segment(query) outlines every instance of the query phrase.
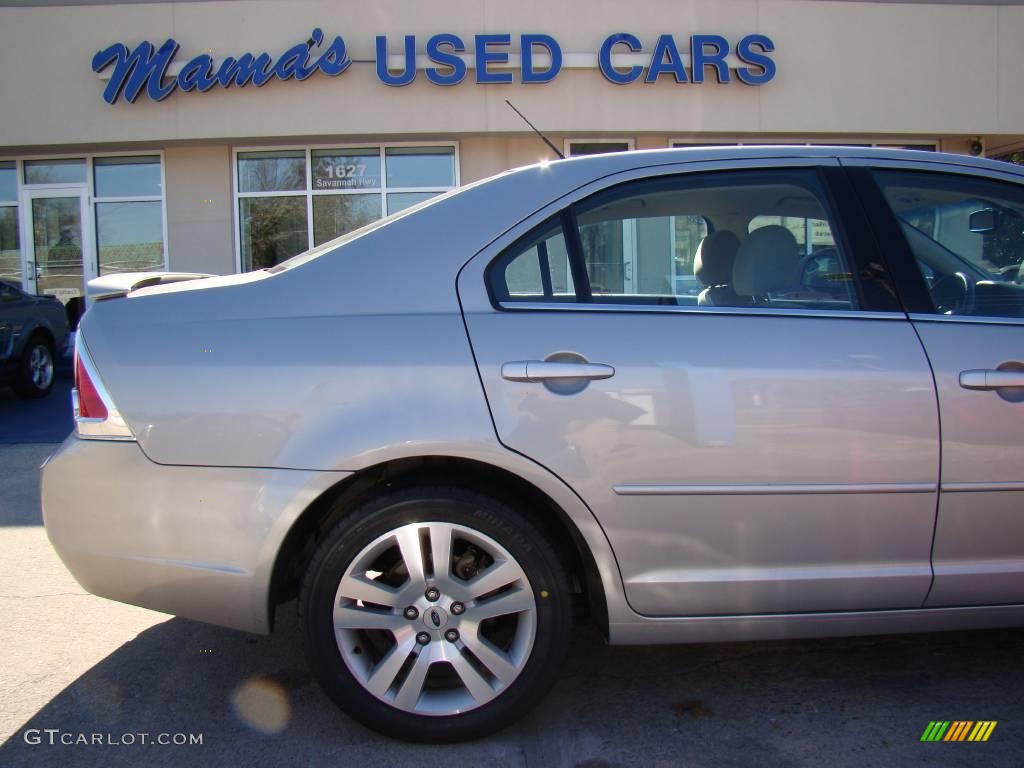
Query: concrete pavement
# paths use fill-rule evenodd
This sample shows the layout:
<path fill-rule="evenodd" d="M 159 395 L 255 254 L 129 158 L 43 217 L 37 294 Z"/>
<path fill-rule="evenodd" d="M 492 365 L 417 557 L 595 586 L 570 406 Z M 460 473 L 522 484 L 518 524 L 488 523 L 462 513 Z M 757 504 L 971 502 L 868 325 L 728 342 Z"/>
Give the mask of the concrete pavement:
<path fill-rule="evenodd" d="M 431 766 L 571 766 L 581 768 L 624 766 L 863 766 L 868 765 L 1021 766 L 1024 762 L 1024 630 L 1010 630 L 875 638 L 611 649 L 592 631 L 580 630 L 553 693 L 521 724 L 480 743 L 449 746 L 409 745 L 384 739 L 348 720 L 320 691 L 306 671 L 294 606 L 282 606 L 274 636 L 251 636 L 114 603 L 84 594 L 54 554 L 40 525 L 36 467 L 55 445 L 3 441 L 7 414 L 20 406 L 0 398 L 0 766 L 246 765 Z M 930 720 L 998 720 L 988 743 L 920 743 L 919 738 Z M 202 745 L 140 744 L 139 734 L 202 734 Z M 98 734 L 114 745 L 60 743 L 61 736 L 76 740 Z"/>

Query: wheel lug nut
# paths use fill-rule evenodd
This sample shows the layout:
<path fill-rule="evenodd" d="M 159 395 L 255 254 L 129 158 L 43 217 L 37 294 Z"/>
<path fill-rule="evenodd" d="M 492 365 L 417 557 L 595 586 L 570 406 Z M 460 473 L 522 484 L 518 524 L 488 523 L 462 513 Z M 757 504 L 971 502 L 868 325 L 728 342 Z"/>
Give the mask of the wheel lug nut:
<path fill-rule="evenodd" d="M 430 635 L 426 632 L 419 632 L 416 637 L 416 641 L 421 645 L 425 645 L 429 644 L 430 640 Z"/>
<path fill-rule="evenodd" d="M 413 606 L 408 606 L 404 611 L 404 615 L 406 619 L 410 620 L 414 620 L 418 618 L 419 614 L 417 608 Z"/>
<path fill-rule="evenodd" d="M 450 612 L 454 615 L 460 615 L 464 613 L 465 609 L 465 605 L 461 602 L 453 602 L 450 608 Z"/>
<path fill-rule="evenodd" d="M 433 602 L 437 601 L 440 597 L 440 591 L 435 587 L 431 587 L 426 590 L 425 596 L 427 600 Z"/>
<path fill-rule="evenodd" d="M 448 629 L 445 633 L 445 639 L 450 642 L 455 643 L 459 638 L 459 634 L 457 630 L 453 629 Z"/>

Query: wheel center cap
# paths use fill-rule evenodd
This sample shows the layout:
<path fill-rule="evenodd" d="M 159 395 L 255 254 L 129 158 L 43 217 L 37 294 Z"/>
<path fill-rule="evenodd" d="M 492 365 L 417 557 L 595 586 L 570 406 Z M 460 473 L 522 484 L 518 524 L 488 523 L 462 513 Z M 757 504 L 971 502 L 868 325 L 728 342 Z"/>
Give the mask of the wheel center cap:
<path fill-rule="evenodd" d="M 423 614 L 422 619 L 427 628 L 431 630 L 438 630 L 444 628 L 448 621 L 448 615 L 444 609 L 437 607 L 430 607 L 425 610 Z"/>

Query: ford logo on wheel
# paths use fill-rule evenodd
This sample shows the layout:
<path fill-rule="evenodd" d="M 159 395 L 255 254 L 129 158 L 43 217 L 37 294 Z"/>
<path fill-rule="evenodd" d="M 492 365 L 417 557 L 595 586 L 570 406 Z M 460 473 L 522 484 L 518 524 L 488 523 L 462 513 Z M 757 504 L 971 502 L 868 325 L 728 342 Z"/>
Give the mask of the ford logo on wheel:
<path fill-rule="evenodd" d="M 436 609 L 431 611 L 431 620 L 435 627 L 441 627 L 441 617 Z"/>

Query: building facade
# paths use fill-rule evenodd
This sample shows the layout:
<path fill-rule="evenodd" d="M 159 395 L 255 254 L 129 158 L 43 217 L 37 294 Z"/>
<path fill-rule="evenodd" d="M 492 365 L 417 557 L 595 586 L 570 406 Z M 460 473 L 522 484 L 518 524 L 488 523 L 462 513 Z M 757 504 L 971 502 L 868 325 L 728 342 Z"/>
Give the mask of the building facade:
<path fill-rule="evenodd" d="M 201 0 L 170 2 L 0 2 L 0 278 L 67 301 L 83 294 L 84 281 L 109 272 L 160 269 L 223 274 L 266 267 L 364 224 L 462 184 L 557 155 L 523 120 L 528 117 L 564 155 L 706 144 L 773 143 L 881 145 L 1020 158 L 1024 143 L 1024 45 L 1024 5 L 1016 3 L 907 3 L 834 0 L 647 0 L 631 5 L 605 0 L 465 0 L 341 3 L 328 0 Z M 681 225 L 673 236 L 680 265 L 700 238 Z"/>

